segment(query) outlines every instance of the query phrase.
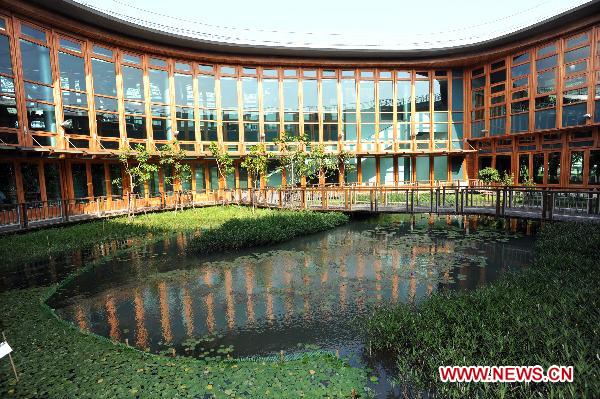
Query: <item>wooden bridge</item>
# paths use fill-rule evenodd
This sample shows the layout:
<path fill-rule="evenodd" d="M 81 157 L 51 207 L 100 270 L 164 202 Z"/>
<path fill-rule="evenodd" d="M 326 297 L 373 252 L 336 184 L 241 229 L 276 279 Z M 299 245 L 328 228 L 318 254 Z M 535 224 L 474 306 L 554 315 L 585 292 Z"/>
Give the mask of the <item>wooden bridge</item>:
<path fill-rule="evenodd" d="M 321 211 L 340 211 L 352 213 L 420 213 L 443 214 L 480 214 L 501 217 L 512 217 L 545 220 L 565 220 L 600 221 L 600 190 L 554 189 L 528 187 L 462 186 L 414 187 L 322 186 L 324 187 L 243 189 L 161 194 L 155 197 L 132 196 L 130 201 L 127 197 L 99 197 L 0 205 L 0 232 L 31 229 L 52 225 L 70 223 L 83 220 L 111 217 L 131 213 L 141 213 L 226 204 L 235 204 L 270 208 L 293 209 L 307 209 Z"/>

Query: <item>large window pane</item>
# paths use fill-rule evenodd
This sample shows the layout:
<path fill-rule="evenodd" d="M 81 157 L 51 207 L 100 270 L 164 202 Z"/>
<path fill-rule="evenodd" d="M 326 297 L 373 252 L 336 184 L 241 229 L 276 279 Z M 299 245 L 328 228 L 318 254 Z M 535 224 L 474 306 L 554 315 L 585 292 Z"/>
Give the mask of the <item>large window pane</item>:
<path fill-rule="evenodd" d="M 55 201 L 61 199 L 61 191 L 60 172 L 59 165 L 54 163 L 45 163 L 44 168 L 44 177 L 45 181 L 46 197 L 48 201 Z"/>
<path fill-rule="evenodd" d="M 175 86 L 175 103 L 178 105 L 184 105 L 193 106 L 194 104 L 193 81 L 192 76 L 183 74 L 175 74 L 174 78 Z"/>
<path fill-rule="evenodd" d="M 61 88 L 65 89 L 83 91 L 87 90 L 86 89 L 84 62 L 83 58 L 60 52 L 59 53 L 60 80 Z"/>
<path fill-rule="evenodd" d="M 144 100 L 143 77 L 143 71 L 137 68 L 123 66 L 122 69 L 123 76 L 124 96 L 126 99 L 137 100 Z"/>
<path fill-rule="evenodd" d="M 242 84 L 243 106 L 244 110 L 258 110 L 258 83 L 256 78 L 242 78 Z"/>
<path fill-rule="evenodd" d="M 558 184 L 560 181 L 560 166 L 561 152 L 553 152 L 548 154 L 548 184 Z"/>
<path fill-rule="evenodd" d="M 88 196 L 87 174 L 86 169 L 86 165 L 82 163 L 75 163 L 71 165 L 73 184 L 74 196 L 76 199 L 83 198 L 87 198 Z"/>
<path fill-rule="evenodd" d="M 221 80 L 221 107 L 224 109 L 235 109 L 238 107 L 237 94 L 237 80 L 234 78 L 230 78 L 222 77 Z"/>
<path fill-rule="evenodd" d="M 361 175 L 363 184 L 367 184 L 376 185 L 376 159 L 373 157 L 366 157 L 361 159 Z"/>
<path fill-rule="evenodd" d="M 539 154 L 534 154 L 533 161 L 533 177 L 534 183 L 539 184 L 543 184 L 544 172 L 544 154 L 542 153 L 537 153 Z"/>
<path fill-rule="evenodd" d="M 589 177 L 588 182 L 595 185 L 600 184 L 600 150 L 592 150 L 590 152 L 589 165 L 590 163 L 589 173 Z"/>
<path fill-rule="evenodd" d="M 95 163 L 91 165 L 92 180 L 93 194 L 95 197 L 104 196 L 106 195 L 106 188 L 105 184 L 106 180 L 105 177 L 104 164 L 95 164 Z"/>
<path fill-rule="evenodd" d="M 49 49 L 43 46 L 38 45 L 21 39 L 21 50 L 23 73 L 24 79 L 39 82 L 50 85 L 52 84 L 52 74 L 51 69 Z"/>
<path fill-rule="evenodd" d="M 199 103 L 200 107 L 207 108 L 216 108 L 215 82 L 214 76 L 206 75 L 200 75 L 198 78 Z"/>
<path fill-rule="evenodd" d="M 570 176 L 569 181 L 573 184 L 583 184 L 584 157 L 584 153 L 580 151 L 575 151 L 571 153 Z"/>
<path fill-rule="evenodd" d="M 435 156 L 434 159 L 434 180 L 439 181 L 447 181 L 448 177 L 448 156 Z"/>
<path fill-rule="evenodd" d="M 167 71 L 150 69 L 148 72 L 150 85 L 150 97 L 152 102 L 164 103 L 166 104 L 170 103 L 169 80 L 168 73 Z"/>
<path fill-rule="evenodd" d="M 12 76 L 13 74 L 12 70 L 11 55 L 8 37 L 4 35 L 0 35 L 0 73 L 6 74 Z"/>
<path fill-rule="evenodd" d="M 430 175 L 430 165 L 428 156 L 416 156 L 416 177 L 417 181 L 429 181 Z"/>
<path fill-rule="evenodd" d="M 27 162 L 21 164 L 21 170 L 23 186 L 25 202 L 41 201 L 41 196 L 39 176 L 38 165 L 37 163 L 31 163 Z"/>
<path fill-rule="evenodd" d="M 114 63 L 97 59 L 92 59 L 92 68 L 95 94 L 112 96 L 116 96 L 116 76 Z"/>

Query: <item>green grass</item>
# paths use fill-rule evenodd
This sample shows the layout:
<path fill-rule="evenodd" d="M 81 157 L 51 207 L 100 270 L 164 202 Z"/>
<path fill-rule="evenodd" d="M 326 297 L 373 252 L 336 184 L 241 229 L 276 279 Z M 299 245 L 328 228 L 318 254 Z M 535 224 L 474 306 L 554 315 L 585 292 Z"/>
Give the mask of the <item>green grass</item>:
<path fill-rule="evenodd" d="M 255 214 L 247 207 L 230 206 L 193 209 L 177 212 L 150 213 L 146 215 L 138 215 L 130 222 L 127 217 L 120 217 L 99 221 L 95 221 L 60 227 L 50 228 L 19 234 L 0 236 L 0 257 L 3 261 L 0 266 L 0 270 L 18 266 L 28 262 L 46 259 L 50 256 L 65 254 L 111 241 L 135 238 L 145 238 L 155 240 L 180 232 L 190 233 L 200 229 L 214 228 L 233 218 L 258 217 L 271 214 L 276 211 L 257 209 Z"/>
<path fill-rule="evenodd" d="M 257 214 L 229 220 L 216 228 L 208 230 L 193 239 L 189 246 L 194 250 L 201 253 L 228 250 L 236 250 L 244 248 L 277 243 L 289 240 L 295 237 L 327 230 L 348 222 L 349 218 L 344 214 L 335 212 L 323 213 L 307 211 L 290 211 L 277 210 L 273 211 L 264 211 Z"/>
<path fill-rule="evenodd" d="M 600 230 L 596 224 L 545 224 L 539 234 L 536 245 L 536 260 L 530 268 L 511 274 L 492 285 L 469 292 L 437 293 L 416 308 L 405 305 L 378 309 L 366 323 L 366 338 L 374 351 L 390 352 L 397 356 L 399 379 L 409 381 L 423 390 L 431 390 L 441 397 L 525 397 L 553 398 L 597 397 L 600 392 L 600 365 L 597 355 L 600 344 L 598 333 L 600 322 L 600 285 L 598 251 L 600 247 Z M 437 372 L 440 365 L 540 365 L 545 368 L 554 365 L 574 366 L 574 383 L 549 383 L 527 384 L 440 383 Z"/>
<path fill-rule="evenodd" d="M 0 294 L 0 312 L 4 324 L 3 328 L 14 351 L 13 355 L 20 378 L 19 383 L 14 379 L 8 358 L 0 360 L 0 397 L 5 398 L 175 398 L 300 398 L 348 398 L 353 388 L 361 393 L 367 377 L 362 370 L 349 367 L 345 362 L 330 355 L 316 355 L 297 360 L 254 362 L 250 361 L 206 361 L 185 357 L 165 357 L 142 352 L 97 336 L 82 333 L 56 318 L 39 300 L 47 289 L 34 288 Z"/>

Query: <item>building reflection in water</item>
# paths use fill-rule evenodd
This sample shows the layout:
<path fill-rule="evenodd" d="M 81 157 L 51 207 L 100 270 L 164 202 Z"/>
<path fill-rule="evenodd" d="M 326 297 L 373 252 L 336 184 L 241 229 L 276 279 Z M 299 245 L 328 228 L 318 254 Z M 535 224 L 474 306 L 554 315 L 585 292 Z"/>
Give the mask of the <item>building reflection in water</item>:
<path fill-rule="evenodd" d="M 132 251 L 128 258 L 115 260 L 114 268 L 129 268 L 131 274 L 116 282 L 101 276 L 91 276 L 71 289 L 82 293 L 70 299 L 66 294 L 61 306 L 56 306 L 61 316 L 71 320 L 81 328 L 121 341 L 126 339 L 140 348 L 155 351 L 170 345 L 177 347 L 188 338 L 219 334 L 218 344 L 233 344 L 237 355 L 251 354 L 259 346 L 261 352 L 270 353 L 295 347 L 301 341 L 339 348 L 345 339 L 356 339 L 356 318 L 366 314 L 372 305 L 402 301 L 418 303 L 422 298 L 440 289 L 470 289 L 494 279 L 510 266 L 518 268 L 531 260 L 529 244 L 523 244 L 523 238 L 499 242 L 487 242 L 475 248 L 462 248 L 456 238 L 430 234 L 429 229 L 450 227 L 462 237 L 477 235 L 478 218 L 447 217 L 400 219 L 391 229 L 373 230 L 374 224 L 358 223 L 258 252 L 206 260 L 185 255 L 186 238 L 182 237 L 151 247 L 152 251 Z M 511 220 L 499 231 L 514 232 L 521 228 L 521 224 Z M 186 270 L 163 275 L 165 264 L 176 264 Z M 477 263 L 481 256 L 487 257 L 487 265 L 483 267 Z M 532 232 L 534 227 L 525 225 L 525 232 Z"/>

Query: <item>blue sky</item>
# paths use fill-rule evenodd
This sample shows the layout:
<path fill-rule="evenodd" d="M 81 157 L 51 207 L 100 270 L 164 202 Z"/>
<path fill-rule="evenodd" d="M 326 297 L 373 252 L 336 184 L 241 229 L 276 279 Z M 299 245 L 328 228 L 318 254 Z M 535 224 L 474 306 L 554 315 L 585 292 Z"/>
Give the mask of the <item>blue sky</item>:
<path fill-rule="evenodd" d="M 278 0 L 225 0 L 217 1 L 161 0 L 76 0 L 82 3 L 91 3 L 110 9 L 118 8 L 137 16 L 136 7 L 155 13 L 153 18 L 159 22 L 164 21 L 163 15 L 184 19 L 200 26 L 206 24 L 258 30 L 305 33 L 324 37 L 331 34 L 350 37 L 353 42 L 360 40 L 371 43 L 377 43 L 381 41 L 400 40 L 404 37 L 462 37 L 483 35 L 524 26 L 586 2 L 586 0 L 418 0 L 413 1 L 399 0 L 349 1 L 303 0 L 293 2 Z"/>

